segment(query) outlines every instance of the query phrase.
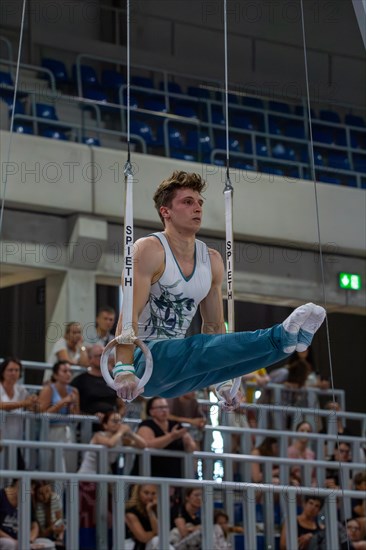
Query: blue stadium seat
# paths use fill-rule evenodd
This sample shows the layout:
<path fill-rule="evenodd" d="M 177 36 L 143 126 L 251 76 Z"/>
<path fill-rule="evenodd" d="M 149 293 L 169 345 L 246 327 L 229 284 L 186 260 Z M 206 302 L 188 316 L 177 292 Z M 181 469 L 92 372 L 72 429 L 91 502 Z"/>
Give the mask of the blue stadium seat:
<path fill-rule="evenodd" d="M 56 59 L 50 58 L 43 58 L 41 62 L 42 67 L 47 69 L 52 72 L 53 76 L 55 77 L 56 85 L 70 84 L 70 81 L 65 64 L 61 61 Z M 41 75 L 44 76 L 46 75 Z"/>
<path fill-rule="evenodd" d="M 208 133 L 200 132 L 196 130 L 189 130 L 187 133 L 185 148 L 189 151 L 192 151 L 196 153 L 201 153 L 206 155 L 211 153 L 212 148 L 211 139 Z"/>
<path fill-rule="evenodd" d="M 351 147 L 354 148 L 366 149 L 366 132 L 362 130 L 357 131 L 355 130 L 351 130 L 350 133 Z"/>
<path fill-rule="evenodd" d="M 340 124 L 341 120 L 339 114 L 333 111 L 329 110 L 320 110 L 319 115 L 319 119 L 329 122 Z"/>
<path fill-rule="evenodd" d="M 285 174 L 283 170 L 282 169 L 271 166 L 262 165 L 259 171 L 260 171 L 264 173 L 280 176 L 284 176 Z"/>
<path fill-rule="evenodd" d="M 25 114 L 25 110 L 24 105 L 21 101 L 17 99 L 15 102 L 14 110 L 14 114 Z M 9 116 L 10 116 L 12 112 L 13 102 L 13 97 L 11 96 L 4 96 L 0 98 L 2 99 L 1 100 L 7 104 L 8 108 Z"/>
<path fill-rule="evenodd" d="M 89 146 L 101 146 L 100 140 L 98 138 L 92 137 L 83 137 L 82 139 L 82 143 Z"/>
<path fill-rule="evenodd" d="M 135 134 L 143 138 L 147 146 L 153 146 L 156 144 L 152 129 L 150 125 L 145 122 L 137 120 L 131 120 L 130 129 L 131 134 Z"/>
<path fill-rule="evenodd" d="M 101 81 L 101 85 L 103 88 L 109 95 L 112 102 L 119 103 L 119 95 L 120 89 L 125 83 L 125 79 L 123 75 L 118 71 L 109 69 L 106 69 L 102 71 Z"/>
<path fill-rule="evenodd" d="M 19 122 L 14 122 L 14 132 L 19 133 L 31 135 L 34 134 L 32 125 Z"/>
<path fill-rule="evenodd" d="M 187 94 L 194 97 L 202 99 L 209 99 L 210 97 L 210 93 L 206 88 L 202 88 L 197 86 L 188 86 L 187 90 Z"/>
<path fill-rule="evenodd" d="M 53 121 L 59 121 L 56 111 L 53 105 L 38 103 L 36 105 L 36 114 L 37 118 L 43 119 L 46 123 L 38 123 L 39 128 L 41 132 L 41 135 L 43 135 L 43 131 L 48 131 L 57 133 L 62 134 L 71 130 L 71 128 L 67 126 L 55 125 L 54 127 L 52 124 Z M 63 137 L 56 138 L 54 139 L 63 139 Z M 43 137 L 54 137 L 49 135 Z"/>
<path fill-rule="evenodd" d="M 365 173 L 366 175 L 366 155 L 357 154 L 353 154 L 353 164 L 354 170 L 358 172 Z"/>
<path fill-rule="evenodd" d="M 7 72 L 0 71 L 0 97 L 7 101 L 7 98 L 13 98 L 14 92 L 14 88 L 14 83 L 11 74 Z M 17 98 L 23 98 L 29 95 L 25 92 L 21 92 L 17 91 Z M 9 87 L 8 89 L 4 87 Z"/>
<path fill-rule="evenodd" d="M 172 150 L 171 153 L 171 157 L 176 159 L 188 161 L 193 162 L 196 160 L 194 156 L 188 153 L 186 153 L 176 150 Z"/>
<path fill-rule="evenodd" d="M 356 177 L 350 176 L 349 176 L 344 179 L 344 182 L 347 186 L 357 188 L 357 182 Z"/>
<path fill-rule="evenodd" d="M 272 149 L 272 155 L 273 157 L 278 159 L 296 161 L 296 154 L 294 149 L 290 147 L 289 147 L 282 143 L 277 143 Z"/>
<path fill-rule="evenodd" d="M 36 116 L 39 118 L 47 119 L 49 121 L 57 121 L 59 120 L 54 106 L 46 104 L 38 103 L 36 105 Z"/>
<path fill-rule="evenodd" d="M 12 87 L 14 87 L 14 83 L 12 77 L 10 73 L 2 71 L 0 71 L 0 85 L 4 85 Z"/>
<path fill-rule="evenodd" d="M 268 122 L 269 128 L 269 133 L 273 135 L 282 135 L 283 133 L 281 124 L 279 119 L 275 117 L 270 115 L 269 118 Z"/>
<path fill-rule="evenodd" d="M 343 128 L 339 128 L 341 129 L 336 129 L 334 133 L 334 143 L 341 146 L 346 147 L 348 146 L 347 139 L 346 130 Z"/>
<path fill-rule="evenodd" d="M 264 104 L 262 100 L 258 98 L 249 96 L 244 96 L 242 102 L 243 105 L 249 107 L 263 110 L 264 108 Z"/>
<path fill-rule="evenodd" d="M 355 115 L 351 114 L 346 114 L 345 117 L 345 123 L 348 125 L 352 126 L 363 127 L 363 129 L 366 125 L 364 119 L 360 116 Z"/>
<path fill-rule="evenodd" d="M 183 149 L 184 145 L 184 141 L 182 133 L 180 129 L 172 127 L 169 127 L 169 140 L 170 148 L 173 150 L 179 150 Z"/>
<path fill-rule="evenodd" d="M 233 168 L 241 170 L 250 171 L 254 171 L 257 169 L 252 164 L 246 163 L 242 161 L 237 161 L 233 160 L 232 165 Z"/>
<path fill-rule="evenodd" d="M 313 128 L 313 138 L 314 142 L 319 142 L 323 143 L 332 144 L 334 143 L 334 140 L 333 129 L 325 127 L 326 126 L 320 126 L 314 125 Z"/>
<path fill-rule="evenodd" d="M 237 112 L 237 114 L 233 115 L 232 119 L 231 124 L 233 127 L 242 129 L 253 130 L 255 129 L 255 125 L 253 119 L 253 118 L 250 114 L 246 114 Z"/>
<path fill-rule="evenodd" d="M 168 112 L 167 111 L 166 105 L 164 100 L 162 99 L 149 98 L 144 101 L 144 109 L 164 113 Z"/>
<path fill-rule="evenodd" d="M 131 85 L 145 88 L 152 89 L 154 88 L 154 83 L 152 79 L 148 77 L 138 76 L 139 75 L 135 75 L 131 77 Z"/>
<path fill-rule="evenodd" d="M 167 87 L 168 93 L 176 94 L 180 94 L 182 93 L 182 89 L 180 85 L 178 83 L 170 81 L 167 82 Z M 161 81 L 159 85 L 160 90 L 165 90 L 163 81 Z"/>
<path fill-rule="evenodd" d="M 314 161 L 316 166 L 323 166 L 324 164 L 324 156 L 323 152 L 316 149 L 314 149 Z M 304 163 L 309 163 L 310 165 L 309 153 L 308 155 L 308 150 L 307 148 L 302 150 L 301 157 L 301 161 Z"/>
<path fill-rule="evenodd" d="M 267 145 L 265 141 L 260 139 L 257 139 L 256 142 L 256 154 L 259 156 L 268 156 L 268 150 Z"/>
<path fill-rule="evenodd" d="M 295 107 L 294 112 L 297 116 L 306 117 L 307 117 L 308 111 L 308 109 L 306 105 L 305 109 L 303 105 L 298 105 L 296 106 Z M 312 119 L 316 118 L 315 115 L 315 111 L 311 108 L 310 110 Z"/>
<path fill-rule="evenodd" d="M 297 123 L 293 122 L 295 123 L 290 123 L 286 126 L 284 134 L 288 137 L 293 137 L 299 139 L 305 139 L 305 129 L 303 124 L 301 123 Z"/>
<path fill-rule="evenodd" d="M 348 157 L 346 153 L 338 152 L 329 152 L 328 157 L 328 165 L 329 167 L 336 168 L 344 170 L 348 170 L 350 169 L 350 165 Z"/>
<path fill-rule="evenodd" d="M 218 133 L 215 137 L 215 148 L 226 150 L 226 135 L 223 133 Z M 240 152 L 240 144 L 238 139 L 229 135 L 229 150 L 235 152 Z"/>
<path fill-rule="evenodd" d="M 268 149 L 265 140 L 261 139 L 262 138 L 257 138 L 256 141 L 256 154 L 259 156 L 267 157 L 268 155 Z M 244 152 L 247 154 L 253 154 L 252 144 L 251 140 L 248 139 L 244 141 Z"/>
<path fill-rule="evenodd" d="M 140 107 L 141 106 L 140 103 L 141 103 L 138 97 L 134 94 L 130 94 L 130 108 L 132 109 L 136 109 Z M 127 106 L 127 90 L 125 89 L 123 93 L 123 105 Z"/>
<path fill-rule="evenodd" d="M 80 74 L 81 80 L 83 87 L 85 86 L 89 88 L 96 88 L 100 89 L 101 87 L 95 70 L 92 66 L 86 65 L 80 65 Z M 76 86 L 77 83 L 77 68 L 75 63 L 72 68 L 72 75 Z"/>
<path fill-rule="evenodd" d="M 187 104 L 181 103 L 177 103 L 172 110 L 173 113 L 179 116 L 185 117 L 188 118 L 198 118 L 198 114 L 196 109 L 192 106 Z"/>
<path fill-rule="evenodd" d="M 334 184 L 341 185 L 341 179 L 338 177 L 325 174 L 321 174 L 318 176 L 318 180 L 325 183 L 329 183 Z"/>
<path fill-rule="evenodd" d="M 298 167 L 291 167 L 290 172 L 289 170 L 288 176 L 292 178 L 300 178 L 300 172 Z M 304 179 L 306 179 L 305 177 Z"/>
<path fill-rule="evenodd" d="M 178 124 L 177 126 L 168 125 L 169 146 L 171 150 L 178 150 L 182 151 L 185 148 L 184 133 L 187 129 L 183 124 L 181 125 Z M 165 143 L 164 126 L 161 124 L 157 129 L 155 141 L 156 145 L 163 147 Z M 189 131 L 193 128 L 188 128 Z"/>
<path fill-rule="evenodd" d="M 58 140 L 66 141 L 69 139 L 68 138 L 64 132 L 54 129 L 50 128 L 46 128 L 41 131 L 40 136 Z"/>
<path fill-rule="evenodd" d="M 228 96 L 228 103 L 232 105 L 238 105 L 239 103 L 239 97 L 237 94 L 233 93 L 229 93 Z M 225 103 L 225 95 L 223 91 L 217 91 L 215 94 L 215 99 L 220 102 Z"/>
<path fill-rule="evenodd" d="M 102 70 L 101 83 L 102 87 L 113 90 L 119 89 L 125 83 L 125 79 L 123 75 L 118 71 L 109 69 Z"/>
<path fill-rule="evenodd" d="M 273 101 L 269 101 L 268 108 L 269 106 L 269 110 L 278 112 L 282 113 L 286 113 L 290 114 L 291 112 L 290 107 L 287 103 L 271 100 Z"/>
<path fill-rule="evenodd" d="M 105 91 L 102 89 L 85 87 L 83 90 L 83 94 L 84 98 L 96 102 L 96 106 L 97 106 L 101 113 L 108 114 L 114 114 L 120 111 L 118 107 L 108 105 L 109 99 Z M 86 105 L 88 104 L 83 104 L 82 108 L 85 110 L 89 110 L 93 113 L 95 113 L 95 109 L 91 106 Z"/>
<path fill-rule="evenodd" d="M 216 106 L 212 106 L 211 109 L 211 113 L 212 123 L 218 125 L 225 125 L 225 119 L 223 111 L 224 110 L 220 107 Z"/>
<path fill-rule="evenodd" d="M 100 89 L 85 87 L 83 90 L 83 97 L 87 99 L 92 99 L 90 100 L 97 101 L 107 103 L 108 103 L 108 98 L 106 93 L 104 90 Z"/>

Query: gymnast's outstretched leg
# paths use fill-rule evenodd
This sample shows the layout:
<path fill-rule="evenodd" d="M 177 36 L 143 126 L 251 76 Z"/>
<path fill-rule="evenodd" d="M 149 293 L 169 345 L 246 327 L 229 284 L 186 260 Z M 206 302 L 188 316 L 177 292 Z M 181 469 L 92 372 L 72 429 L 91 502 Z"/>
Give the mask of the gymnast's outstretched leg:
<path fill-rule="evenodd" d="M 154 371 L 144 391 L 145 396 L 153 395 L 176 396 L 186 392 L 188 387 L 197 389 L 217 383 L 220 394 L 226 392 L 229 384 L 226 379 L 237 377 L 262 367 L 267 367 L 281 360 L 296 350 L 301 351 L 309 346 L 313 337 L 325 318 L 325 311 L 322 307 L 312 304 L 307 304 L 298 308 L 281 324 L 268 329 L 250 332 L 210 335 L 197 335 L 187 339 L 157 340 L 149 344 L 154 360 Z M 127 400 L 132 398 L 134 389 L 144 370 L 144 357 L 138 350 L 135 356 L 136 377 L 133 373 L 115 377 L 116 384 L 121 386 L 116 390 L 119 396 Z"/>

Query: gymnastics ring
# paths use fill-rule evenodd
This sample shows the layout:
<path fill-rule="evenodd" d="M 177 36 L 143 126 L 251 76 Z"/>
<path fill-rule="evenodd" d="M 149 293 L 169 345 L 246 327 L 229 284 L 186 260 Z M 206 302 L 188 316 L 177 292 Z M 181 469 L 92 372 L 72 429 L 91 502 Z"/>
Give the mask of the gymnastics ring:
<path fill-rule="evenodd" d="M 137 386 L 137 390 L 139 390 L 141 394 L 144 388 L 150 379 L 153 371 L 153 360 L 151 352 L 147 345 L 141 340 L 137 338 L 134 338 L 132 343 L 141 349 L 145 357 L 145 371 Z M 115 390 L 118 389 L 110 373 L 108 366 L 108 359 L 111 352 L 116 346 L 121 344 L 120 337 L 117 337 L 110 341 L 104 349 L 101 358 L 101 371 L 104 379 L 108 386 Z"/>

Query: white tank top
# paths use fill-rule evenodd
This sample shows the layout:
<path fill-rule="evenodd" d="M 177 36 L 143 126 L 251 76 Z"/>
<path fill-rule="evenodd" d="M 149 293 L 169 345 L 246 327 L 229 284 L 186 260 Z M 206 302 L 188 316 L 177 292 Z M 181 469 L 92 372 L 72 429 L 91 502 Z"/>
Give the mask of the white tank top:
<path fill-rule="evenodd" d="M 200 303 L 207 295 L 211 287 L 212 279 L 211 263 L 208 248 L 206 244 L 196 239 L 195 244 L 195 259 L 193 272 L 189 277 L 185 277 L 181 270 L 164 234 L 160 232 L 153 234 L 161 243 L 165 252 L 165 269 L 159 280 L 151 286 L 149 299 L 139 318 L 139 337 L 143 340 L 150 340 L 180 338 L 184 338 Z"/>

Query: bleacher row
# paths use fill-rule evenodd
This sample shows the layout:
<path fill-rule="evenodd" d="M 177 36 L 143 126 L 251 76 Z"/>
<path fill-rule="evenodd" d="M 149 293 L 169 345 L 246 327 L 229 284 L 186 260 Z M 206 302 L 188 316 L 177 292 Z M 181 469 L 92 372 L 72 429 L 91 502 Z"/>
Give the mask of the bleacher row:
<path fill-rule="evenodd" d="M 202 548 L 211 550 L 212 508 L 225 508 L 233 522 L 244 526 L 244 535 L 235 535 L 235 549 L 279 548 L 279 528 L 284 518 L 296 514 L 298 499 L 295 495 L 314 494 L 326 497 L 325 511 L 329 533 L 337 523 L 337 519 L 344 520 L 351 516 L 351 499 L 363 496 L 350 491 L 352 478 L 356 472 L 365 471 L 364 458 L 366 422 L 366 414 L 324 410 L 317 408 L 282 407 L 281 385 L 271 384 L 267 387 L 275 397 L 272 405 L 243 404 L 242 408 L 254 412 L 257 418 L 257 430 L 227 426 L 228 414 L 222 414 L 219 426 L 205 425 L 203 452 L 187 453 L 160 449 L 112 448 L 89 444 L 95 416 L 69 415 L 67 420 L 70 426 L 78 427 L 80 442 L 75 444 L 53 443 L 46 441 L 50 421 L 59 415 L 27 412 L 17 413 L 0 411 L 0 420 L 8 415 L 21 414 L 24 420 L 26 439 L 22 441 L 3 440 L 0 456 L 1 483 L 12 477 L 18 449 L 23 451 L 29 472 L 14 474 L 24 480 L 22 491 L 26 490 L 28 481 L 37 478 L 63 481 L 66 491 L 65 511 L 67 519 L 66 549 L 87 548 L 88 533 L 79 527 L 78 489 L 80 481 L 92 481 L 98 484 L 97 548 L 108 548 L 108 536 L 112 537 L 115 550 L 124 548 L 124 523 L 115 519 L 123 517 L 123 499 L 113 498 L 114 516 L 112 532 L 108 534 L 107 523 L 108 498 L 107 481 L 118 494 L 127 494 L 129 484 L 137 481 L 129 475 L 134 455 L 142 455 L 142 467 L 139 482 L 148 480 L 151 470 L 151 457 L 158 455 L 181 457 L 184 464 L 184 480 L 165 480 L 153 478 L 152 482 L 160 486 L 160 520 L 161 548 L 168 548 L 163 545 L 169 530 L 169 501 L 164 496 L 171 486 L 195 484 L 204 490 Z M 299 460 L 284 458 L 290 442 L 301 435 L 293 430 L 295 425 L 305 418 L 315 428 L 321 418 L 326 421 L 326 434 L 306 433 L 318 459 L 301 461 L 303 487 L 290 487 L 290 467 L 299 465 Z M 328 462 L 324 454 L 325 444 L 329 455 L 337 441 L 337 419 L 339 419 L 358 421 L 357 436 L 341 436 L 340 440 L 351 445 L 353 460 L 348 463 Z M 250 455 L 254 435 L 257 444 L 265 437 L 275 437 L 279 442 L 279 457 L 260 457 L 264 475 L 261 485 L 251 484 L 251 464 L 260 458 Z M 80 456 L 85 450 L 97 452 L 97 476 L 62 473 L 62 457 L 68 453 Z M 323 489 L 327 470 L 341 468 L 343 492 Z M 124 470 L 122 476 L 107 476 L 110 452 L 124 454 Z M 301 390 L 310 394 L 309 402 L 315 404 L 314 397 L 331 397 L 332 391 L 312 388 Z M 223 439 L 223 451 L 219 454 L 211 450 L 214 431 L 219 431 Z M 272 465 L 279 465 L 281 485 L 274 487 L 272 483 Z M 240 438 L 240 454 L 231 454 L 231 438 L 234 434 Z M 339 549 L 337 535 L 333 532 L 327 540 L 327 549 L 335 550 Z M 23 366 L 33 369 L 50 368 L 48 364 L 24 362 Z M 207 411 L 218 406 L 210 401 L 199 400 Z M 215 465 L 221 463 L 223 475 L 215 481 Z M 135 426 L 140 422 L 137 418 L 126 418 L 125 422 Z M 317 487 L 310 488 L 314 470 L 317 477 Z M 344 391 L 336 390 L 338 400 L 344 403 Z M 295 548 L 295 540 L 289 532 L 289 548 Z M 39 386 L 25 385 L 30 392 L 38 392 Z M 50 451 L 52 455 L 52 473 L 47 473 L 49 461 Z M 200 460 L 202 467 L 197 481 L 197 464 Z M 274 505 L 274 496 L 277 492 L 280 496 L 279 502 Z M 29 512 L 25 508 L 21 512 L 24 518 Z M 73 367 L 73 371 L 80 372 L 81 367 Z M 264 499 L 259 503 L 259 494 Z M 292 428 L 287 430 L 288 422 Z"/>
<path fill-rule="evenodd" d="M 40 67 L 22 65 L 20 73 L 20 88 L 15 105 L 15 131 L 63 140 L 73 140 L 92 146 L 121 147 L 121 140 L 126 142 L 126 116 L 127 88 L 123 64 L 109 59 L 80 55 L 69 72 L 61 60 L 43 58 Z M 142 70 L 132 67 L 130 94 L 131 120 L 131 140 L 144 152 L 185 160 L 224 165 L 226 143 L 224 110 L 224 96 L 219 83 L 197 83 L 191 77 L 191 82 L 172 73 Z M 308 119 L 305 101 L 286 102 L 230 92 L 229 97 L 229 111 L 231 164 L 233 168 L 249 171 L 258 171 L 290 178 L 312 179 Z M 317 179 L 324 182 L 366 188 L 366 126 L 364 114 L 355 114 L 345 107 L 336 109 L 319 104 L 317 111 L 312 110 L 312 132 Z M 0 59 L 0 98 L 7 106 L 10 115 L 12 110 L 14 83 L 14 64 L 12 60 Z M 31 69 L 34 73 L 31 85 L 27 86 L 27 74 Z M 89 58 L 87 63 L 83 63 L 83 57 Z"/>

